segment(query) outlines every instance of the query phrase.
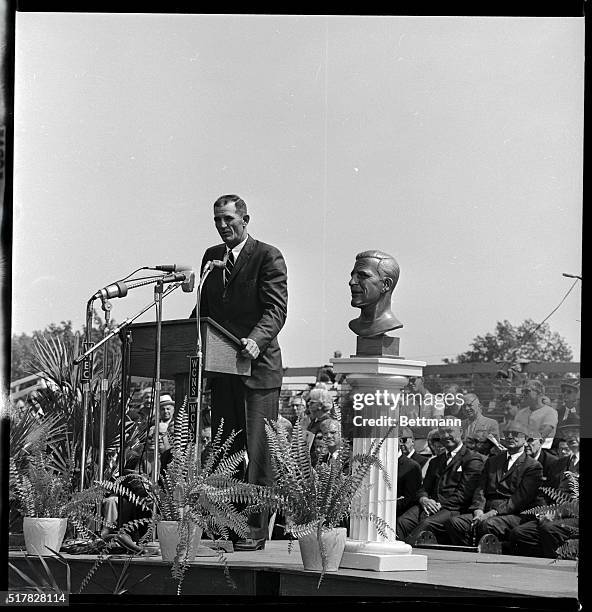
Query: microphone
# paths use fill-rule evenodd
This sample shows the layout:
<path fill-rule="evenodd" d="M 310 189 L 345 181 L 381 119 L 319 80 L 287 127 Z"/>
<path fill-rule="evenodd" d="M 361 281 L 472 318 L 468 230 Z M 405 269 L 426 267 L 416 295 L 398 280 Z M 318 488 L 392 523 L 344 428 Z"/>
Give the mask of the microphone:
<path fill-rule="evenodd" d="M 182 272 L 176 272 L 166 275 L 159 279 L 161 281 L 164 283 L 179 282 L 183 282 L 188 281 L 190 275 Z"/>
<path fill-rule="evenodd" d="M 215 268 L 225 268 L 225 261 L 219 260 L 211 260 L 205 263 L 202 273 L 202 275 L 209 271 L 213 270 Z"/>
<path fill-rule="evenodd" d="M 162 265 L 153 267 L 146 269 L 151 269 L 158 270 L 171 273 L 169 272 L 187 271 L 192 270 L 192 266 L 184 264 L 170 264 L 166 265 Z"/>
<path fill-rule="evenodd" d="M 181 286 L 183 292 L 187 292 L 188 293 L 193 292 L 195 283 L 195 275 L 194 271 L 190 271 L 189 278 L 184 281 Z"/>
<path fill-rule="evenodd" d="M 99 298 L 103 300 L 114 298 L 118 298 L 127 296 L 128 290 L 128 286 L 122 281 L 118 281 L 103 288 L 96 292 L 92 299 Z"/>

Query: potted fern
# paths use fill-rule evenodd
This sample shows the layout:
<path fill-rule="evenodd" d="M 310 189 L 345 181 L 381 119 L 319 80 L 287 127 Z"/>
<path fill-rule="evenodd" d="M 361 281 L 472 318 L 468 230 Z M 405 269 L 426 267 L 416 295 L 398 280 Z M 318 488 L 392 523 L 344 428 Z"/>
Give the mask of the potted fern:
<path fill-rule="evenodd" d="M 211 443 L 210 452 L 202 464 L 196 444 L 190 440 L 189 419 L 185 400 L 176 418 L 170 447 L 171 456 L 156 485 L 144 475 L 138 475 L 146 491 L 146 496 L 140 499 L 125 486 L 121 478 L 99 484 L 107 490 L 125 497 L 145 510 L 152 509 L 151 525 L 157 532 L 163 560 L 172 562 L 172 575 L 178 582 L 179 594 L 187 566 L 194 559 L 203 532 L 212 540 L 220 537 L 228 539 L 232 530 L 241 537 L 247 537 L 249 532 L 247 519 L 252 507 L 264 497 L 263 488 L 245 483 L 236 478 L 238 468 L 244 457 L 244 451 L 229 454 L 237 433 L 232 432 L 228 438 L 222 440 L 223 422 Z M 220 551 L 219 556 L 227 575 L 224 553 Z M 242 512 L 236 508 L 235 503 L 248 504 Z"/>
<path fill-rule="evenodd" d="M 29 554 L 44 555 L 52 554 L 50 549 L 58 551 L 62 544 L 66 531 L 72 495 L 72 479 L 73 467 L 70 463 L 67 474 L 59 473 L 51 467 L 51 455 L 47 451 L 36 449 L 19 467 L 14 458 L 10 456 L 9 465 L 10 474 L 9 485 L 9 497 L 14 500 L 23 516 L 23 532 L 26 549 Z"/>
<path fill-rule="evenodd" d="M 269 498 L 272 510 L 283 510 L 286 519 L 285 530 L 299 542 L 304 569 L 321 572 L 319 586 L 325 572 L 337 571 L 345 548 L 346 528 L 342 525 L 352 513 L 361 516 L 365 516 L 374 522 L 380 534 L 386 537 L 392 529 L 385 521 L 373 514 L 355 508 L 355 504 L 366 485 L 364 481 L 373 465 L 382 471 L 386 484 L 390 488 L 390 482 L 379 459 L 378 455 L 386 437 L 373 442 L 368 452 L 351 457 L 346 445 L 341 443 L 331 458 L 312 467 L 305 429 L 300 420 L 294 428 L 290 442 L 282 428 L 274 421 L 265 423 L 275 481 Z"/>
<path fill-rule="evenodd" d="M 539 523 L 540 528 L 545 529 L 545 522 L 559 527 L 563 541 L 554 552 L 558 559 L 578 559 L 579 551 L 579 474 L 569 471 L 565 471 L 557 488 L 544 486 L 539 489 L 549 498 L 550 503 L 532 508 L 522 513 L 536 516 Z M 549 550 L 547 554 L 552 557 L 553 552 Z"/>

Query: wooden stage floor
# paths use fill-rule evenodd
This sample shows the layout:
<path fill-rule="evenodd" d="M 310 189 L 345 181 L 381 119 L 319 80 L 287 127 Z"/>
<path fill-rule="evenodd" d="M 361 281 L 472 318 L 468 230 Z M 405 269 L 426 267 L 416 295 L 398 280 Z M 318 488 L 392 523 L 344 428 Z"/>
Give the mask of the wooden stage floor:
<path fill-rule="evenodd" d="M 230 553 L 227 557 L 231 577 L 236 584 L 236 591 L 228 585 L 216 557 L 199 557 L 188 568 L 183 587 L 183 595 L 249 596 L 264 597 L 315 596 L 390 597 L 396 598 L 503 597 L 577 599 L 577 570 L 575 561 L 556 561 L 545 559 L 441 550 L 414 549 L 414 554 L 425 554 L 428 558 L 428 571 L 377 572 L 345 569 L 326 574 L 321 587 L 317 590 L 318 573 L 303 571 L 298 545 L 289 554 L 287 541 L 269 541 L 264 551 Z M 174 595 L 177 583 L 170 577 L 170 566 L 162 562 L 159 556 L 134 558 L 129 565 L 127 585 L 131 586 L 130 593 L 149 595 Z M 103 564 L 82 594 L 111 594 L 127 557 L 118 556 Z M 77 592 L 81 582 L 97 557 L 87 555 L 64 555 L 70 567 L 73 594 Z M 45 558 L 59 585 L 66 584 L 66 568 L 56 559 Z M 10 562 L 26 573 L 31 572 L 22 552 L 10 552 Z M 12 569 L 9 574 L 11 589 L 25 584 Z M 44 573 L 36 557 L 29 558 Z M 149 574 L 149 578 L 134 586 L 135 582 Z"/>

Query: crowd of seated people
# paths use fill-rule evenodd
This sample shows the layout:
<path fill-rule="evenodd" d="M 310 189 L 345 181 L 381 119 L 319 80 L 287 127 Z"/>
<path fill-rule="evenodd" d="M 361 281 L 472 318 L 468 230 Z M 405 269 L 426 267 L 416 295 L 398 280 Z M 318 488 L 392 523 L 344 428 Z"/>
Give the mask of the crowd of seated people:
<path fill-rule="evenodd" d="M 430 531 L 440 544 L 471 546 L 476 544 L 484 534 L 493 534 L 502 542 L 504 553 L 555 557 L 557 548 L 569 538 L 577 537 L 577 532 L 552 518 L 551 513 L 532 514 L 524 511 L 548 506 L 553 501 L 541 491 L 541 486 L 564 489 L 568 472 L 579 474 L 579 422 L 567 408 L 563 422 L 558 422 L 559 413 L 548 402 L 541 382 L 532 380 L 523 385 L 520 407 L 508 400 L 503 426 L 497 429 L 497 422 L 482 416 L 479 399 L 474 393 L 465 393 L 465 419 L 460 426 L 445 426 L 428 434 L 428 444 L 431 454 L 430 462 L 415 492 L 414 503 L 397 515 L 397 537 L 413 545 L 422 531 Z M 399 440 L 404 453 L 409 447 L 407 431 Z M 409 478 L 406 474 L 404 486 L 407 498 Z"/>
<path fill-rule="evenodd" d="M 541 486 L 560 488 L 565 485 L 565 472 L 579 473 L 579 406 L 576 414 L 571 381 L 561 388 L 569 391 L 557 401 L 558 410 L 552 406 L 540 381 L 532 380 L 525 383 L 519 396 L 506 395 L 501 397 L 504 415 L 502 423 L 483 414 L 483 407 L 476 393 L 464 392 L 462 401 L 449 409 L 445 415 L 461 417 L 460 425 L 439 427 L 427 433 L 427 448 L 418 450 L 412 428 L 400 429 L 397 486 L 397 537 L 413 545 L 422 532 L 429 530 L 440 544 L 474 546 L 486 534 L 493 534 L 502 542 L 504 553 L 555 557 L 557 549 L 567 538 L 574 538 L 574 531 L 566 529 L 548 516 L 529 514 L 524 511 L 553 502 L 541 492 Z M 328 460 L 334 452 L 336 442 L 342 435 L 340 421 L 332 417 L 331 397 L 318 387 L 310 392 L 302 407 L 310 437 L 312 463 Z M 461 388 L 450 384 L 447 390 L 457 395 Z"/>

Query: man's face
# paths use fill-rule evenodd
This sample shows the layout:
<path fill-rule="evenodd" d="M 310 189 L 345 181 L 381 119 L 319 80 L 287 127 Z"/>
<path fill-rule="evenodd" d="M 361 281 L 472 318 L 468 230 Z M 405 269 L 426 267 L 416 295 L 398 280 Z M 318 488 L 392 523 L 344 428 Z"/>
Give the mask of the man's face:
<path fill-rule="evenodd" d="M 575 405 L 577 397 L 578 391 L 572 387 L 565 386 L 560 389 L 561 398 L 566 405 L 570 406 Z"/>
<path fill-rule="evenodd" d="M 293 406 L 296 416 L 299 417 L 303 415 L 305 411 L 306 407 L 306 403 L 303 399 L 299 398 L 298 399 L 293 401 Z"/>
<path fill-rule="evenodd" d="M 168 421 L 172 418 L 174 410 L 174 405 L 172 404 L 165 404 L 160 407 L 161 415 L 161 421 Z"/>
<path fill-rule="evenodd" d="M 327 452 L 327 447 L 324 440 L 322 436 L 320 437 L 319 438 L 318 434 L 313 443 L 313 449 L 317 456 L 321 456 Z"/>
<path fill-rule="evenodd" d="M 525 445 L 526 441 L 526 437 L 524 433 L 511 430 L 505 431 L 505 445 L 508 450 L 520 449 Z"/>
<path fill-rule="evenodd" d="M 399 447 L 403 455 L 408 455 L 414 448 L 414 438 L 404 436 L 399 438 Z"/>
<path fill-rule="evenodd" d="M 569 450 L 574 454 L 578 452 L 579 448 L 580 437 L 580 433 L 578 429 L 568 429 L 564 431 L 563 436 L 567 443 Z"/>
<path fill-rule="evenodd" d="M 202 446 L 205 446 L 211 442 L 211 429 L 210 427 L 206 427 L 201 430 L 200 435 L 200 439 Z"/>
<path fill-rule="evenodd" d="M 526 445 L 525 449 L 528 454 L 533 457 L 537 455 L 537 454 L 541 448 L 541 441 L 539 438 L 535 438 L 529 437 L 526 441 Z"/>
<path fill-rule="evenodd" d="M 442 444 L 439 434 L 428 438 L 427 443 L 429 448 L 433 455 L 437 455 L 442 454 L 446 450 Z"/>
<path fill-rule="evenodd" d="M 518 412 L 518 408 L 507 400 L 505 405 L 504 408 L 504 414 L 507 421 L 512 421 L 517 413 Z"/>
<path fill-rule="evenodd" d="M 533 411 L 539 407 L 539 394 L 536 390 L 525 387 L 522 391 L 521 398 L 522 403 L 527 406 Z"/>
<path fill-rule="evenodd" d="M 440 441 L 442 445 L 446 451 L 451 451 L 455 449 L 461 442 L 462 438 L 462 432 L 461 428 L 457 427 L 443 427 L 439 429 Z"/>
<path fill-rule="evenodd" d="M 321 401 L 317 400 L 309 400 L 307 406 L 310 413 L 312 419 L 318 419 L 322 417 L 324 413 L 329 411 L 329 408 L 326 408 Z"/>
<path fill-rule="evenodd" d="M 467 438 L 465 441 L 465 446 L 470 450 L 475 450 L 477 441 L 473 438 Z"/>
<path fill-rule="evenodd" d="M 221 238 L 228 248 L 232 249 L 244 240 L 246 233 L 246 229 L 249 219 L 248 214 L 243 218 L 236 210 L 235 203 L 228 203 L 214 208 L 214 220 L 215 226 Z"/>
<path fill-rule="evenodd" d="M 557 450 L 558 456 L 561 457 L 567 456 L 571 454 L 570 448 L 569 447 L 566 441 L 561 441 L 558 443 Z"/>
<path fill-rule="evenodd" d="M 480 407 L 478 398 L 474 395 L 468 394 L 464 396 L 465 403 L 464 406 L 466 416 L 470 419 L 474 418 L 480 414 Z"/>
<path fill-rule="evenodd" d="M 339 425 L 336 423 L 331 423 L 321 428 L 323 439 L 328 448 L 335 448 L 339 443 L 341 438 Z"/>
<path fill-rule="evenodd" d="M 360 308 L 378 302 L 382 294 L 385 287 L 385 281 L 380 275 L 378 269 L 378 260 L 371 258 L 364 258 L 357 260 L 351 273 L 351 277 L 349 283 L 351 294 L 351 306 Z"/>

